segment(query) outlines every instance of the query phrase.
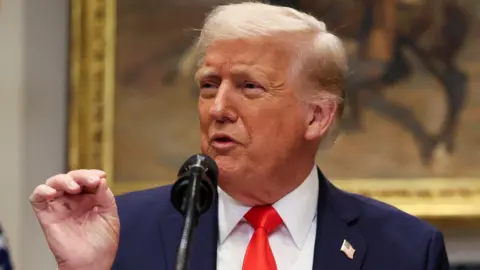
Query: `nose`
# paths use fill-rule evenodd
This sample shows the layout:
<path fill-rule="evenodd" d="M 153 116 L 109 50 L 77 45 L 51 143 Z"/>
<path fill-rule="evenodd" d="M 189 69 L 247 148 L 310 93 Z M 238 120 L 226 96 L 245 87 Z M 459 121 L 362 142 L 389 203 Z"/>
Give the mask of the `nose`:
<path fill-rule="evenodd" d="M 223 123 L 226 122 L 236 122 L 238 118 L 233 107 L 233 95 L 232 91 L 227 84 L 222 84 L 219 88 L 212 105 L 210 108 L 209 113 L 210 115 L 215 121 Z"/>

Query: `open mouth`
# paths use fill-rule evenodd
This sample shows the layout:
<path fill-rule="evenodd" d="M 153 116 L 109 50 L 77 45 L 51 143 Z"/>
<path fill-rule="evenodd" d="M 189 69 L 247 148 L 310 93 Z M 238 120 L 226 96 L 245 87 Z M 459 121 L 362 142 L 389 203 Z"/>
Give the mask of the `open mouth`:
<path fill-rule="evenodd" d="M 232 143 L 234 142 L 231 138 L 227 136 L 222 136 L 224 137 L 220 137 L 214 138 L 213 142 L 214 140 L 214 142 L 223 143 Z"/>
<path fill-rule="evenodd" d="M 225 134 L 217 133 L 219 134 L 214 134 L 211 139 L 211 145 L 214 150 L 218 153 L 216 154 L 227 154 L 231 151 L 236 148 L 237 144 L 237 142 L 234 138 L 229 136 Z"/>

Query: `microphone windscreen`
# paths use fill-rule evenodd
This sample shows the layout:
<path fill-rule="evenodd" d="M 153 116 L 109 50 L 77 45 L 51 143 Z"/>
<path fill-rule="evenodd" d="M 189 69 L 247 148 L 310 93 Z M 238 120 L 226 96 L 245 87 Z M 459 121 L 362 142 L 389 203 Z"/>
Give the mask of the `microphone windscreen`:
<path fill-rule="evenodd" d="M 214 159 L 207 155 L 201 154 L 195 154 L 188 158 L 180 168 L 178 172 L 177 176 L 179 176 L 190 170 L 191 166 L 198 166 L 202 167 L 205 171 L 205 173 L 215 186 L 217 185 L 218 181 L 218 167 Z"/>

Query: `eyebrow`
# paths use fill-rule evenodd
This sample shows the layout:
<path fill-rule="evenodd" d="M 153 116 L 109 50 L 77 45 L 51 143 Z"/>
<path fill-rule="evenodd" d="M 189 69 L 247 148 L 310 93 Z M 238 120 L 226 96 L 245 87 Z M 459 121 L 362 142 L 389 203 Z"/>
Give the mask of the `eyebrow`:
<path fill-rule="evenodd" d="M 215 68 L 207 67 L 201 67 L 195 74 L 195 81 L 198 82 L 201 78 L 208 77 L 220 77 L 219 73 L 217 72 Z"/>
<path fill-rule="evenodd" d="M 234 77 L 248 77 L 254 80 L 258 81 L 263 84 L 271 83 L 273 82 L 268 73 L 264 68 L 260 68 L 257 66 L 243 65 L 239 65 L 231 68 L 231 75 Z M 219 73 L 216 69 L 212 67 L 204 66 L 197 71 L 195 75 L 195 82 L 199 82 L 203 78 L 217 78 L 221 77 Z"/>
<path fill-rule="evenodd" d="M 248 77 L 266 86 L 266 84 L 271 84 L 274 80 L 268 72 L 265 68 L 261 68 L 258 66 L 251 65 L 253 66 L 238 66 L 233 68 L 232 71 L 233 76 Z"/>

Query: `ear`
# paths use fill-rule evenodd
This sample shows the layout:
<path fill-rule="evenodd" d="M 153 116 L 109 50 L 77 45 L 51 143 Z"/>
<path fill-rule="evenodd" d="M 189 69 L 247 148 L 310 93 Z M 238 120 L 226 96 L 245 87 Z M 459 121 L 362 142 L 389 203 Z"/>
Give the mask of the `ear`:
<path fill-rule="evenodd" d="M 336 112 L 338 105 L 336 102 L 325 102 L 319 105 L 313 104 L 311 105 L 307 114 L 307 128 L 305 134 L 305 140 L 317 140 L 324 136 L 333 122 L 336 116 Z"/>

